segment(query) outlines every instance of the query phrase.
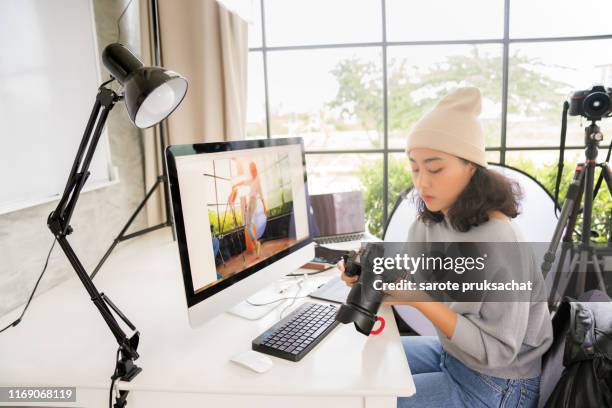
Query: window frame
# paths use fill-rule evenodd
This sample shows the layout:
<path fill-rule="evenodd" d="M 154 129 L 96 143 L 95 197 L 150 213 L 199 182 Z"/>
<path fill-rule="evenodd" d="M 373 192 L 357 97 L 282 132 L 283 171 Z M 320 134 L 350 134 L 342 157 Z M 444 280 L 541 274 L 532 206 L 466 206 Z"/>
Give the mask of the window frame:
<path fill-rule="evenodd" d="M 407 46 L 445 45 L 460 44 L 464 45 L 487 44 L 498 44 L 502 46 L 502 101 L 500 147 L 486 147 L 486 151 L 499 151 L 500 164 L 506 165 L 506 152 L 513 151 L 537 151 L 558 150 L 559 146 L 508 146 L 506 138 L 507 126 L 509 55 L 510 44 L 523 43 L 556 43 L 570 41 L 612 40 L 612 34 L 606 35 L 555 37 L 511 38 L 509 34 L 510 22 L 510 0 L 496 0 L 504 2 L 503 19 L 503 38 L 498 38 L 462 40 L 408 41 L 387 41 L 387 27 L 386 0 L 380 0 L 382 24 L 382 41 L 359 43 L 341 43 L 286 46 L 267 46 L 266 38 L 265 7 L 265 0 L 259 0 L 261 19 L 261 47 L 250 47 L 248 53 L 261 53 L 263 63 L 266 134 L 267 139 L 271 138 L 268 68 L 268 53 L 299 50 L 311 50 L 337 48 L 375 47 L 381 49 L 383 92 L 383 147 L 378 149 L 312 150 L 305 152 L 306 155 L 316 155 L 346 153 L 383 154 L 383 224 L 387 222 L 390 199 L 389 194 L 388 169 L 389 155 L 393 153 L 402 153 L 404 149 L 389 148 L 388 81 L 387 72 L 388 68 L 387 51 L 388 47 Z M 565 146 L 568 151 L 582 150 L 585 146 L 573 146 Z M 610 145 L 601 145 L 599 149 L 608 149 Z"/>

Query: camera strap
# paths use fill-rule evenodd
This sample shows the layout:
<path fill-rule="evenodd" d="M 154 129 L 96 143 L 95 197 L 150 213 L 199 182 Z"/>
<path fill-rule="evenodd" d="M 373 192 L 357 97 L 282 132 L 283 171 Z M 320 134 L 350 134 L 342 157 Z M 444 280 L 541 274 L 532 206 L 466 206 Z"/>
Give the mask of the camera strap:
<path fill-rule="evenodd" d="M 555 185 L 554 197 L 555 205 L 555 212 L 558 214 L 560 207 L 558 200 L 561 179 L 563 171 L 564 163 L 564 155 L 566 140 L 567 118 L 569 107 L 569 102 L 565 101 L 563 105 L 562 119 L 560 141 L 559 158 L 557 175 Z"/>

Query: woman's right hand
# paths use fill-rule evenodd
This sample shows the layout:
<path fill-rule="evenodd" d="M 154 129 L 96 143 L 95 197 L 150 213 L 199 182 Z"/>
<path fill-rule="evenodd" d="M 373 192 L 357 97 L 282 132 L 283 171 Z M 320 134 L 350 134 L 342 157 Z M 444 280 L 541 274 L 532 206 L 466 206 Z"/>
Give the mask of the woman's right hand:
<path fill-rule="evenodd" d="M 336 265 L 339 270 L 340 270 L 341 274 L 341 278 L 345 283 L 347 286 L 352 287 L 354 283 L 355 283 L 359 280 L 359 276 L 349 276 L 344 273 L 344 260 L 340 260 Z"/>

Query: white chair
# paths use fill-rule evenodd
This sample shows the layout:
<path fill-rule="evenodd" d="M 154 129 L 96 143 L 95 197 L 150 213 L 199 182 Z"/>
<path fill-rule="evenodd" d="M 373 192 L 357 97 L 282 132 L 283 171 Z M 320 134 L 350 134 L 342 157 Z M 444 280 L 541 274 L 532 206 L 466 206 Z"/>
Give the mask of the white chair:
<path fill-rule="evenodd" d="M 520 214 L 512 220 L 519 228 L 527 242 L 549 242 L 552 238 L 557 222 L 554 199 L 552 195 L 534 178 L 518 169 L 498 164 L 489 164 L 490 169 L 497 171 L 518 182 L 524 194 L 520 209 Z M 403 242 L 407 240 L 408 228 L 415 218 L 417 213 L 413 199 L 414 190 L 408 189 L 400 194 L 388 219 L 383 235 L 383 241 L 388 242 Z M 402 305 L 394 307 L 398 315 L 416 332 L 420 335 L 437 335 L 434 327 L 429 320 L 416 309 L 410 306 Z M 552 278 L 553 274 L 549 274 L 546 278 Z M 550 279 L 546 279 L 548 285 Z"/>

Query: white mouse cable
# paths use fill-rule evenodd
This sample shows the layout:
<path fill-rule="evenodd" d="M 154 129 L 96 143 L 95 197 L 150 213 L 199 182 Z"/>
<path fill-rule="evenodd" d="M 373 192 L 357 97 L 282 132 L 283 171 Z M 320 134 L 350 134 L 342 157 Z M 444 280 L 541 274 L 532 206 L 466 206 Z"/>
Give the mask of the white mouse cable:
<path fill-rule="evenodd" d="M 302 283 L 304 282 L 305 278 L 302 279 L 301 279 L 297 282 L 298 288 L 298 289 L 296 292 L 296 293 L 292 299 L 291 303 L 284 308 L 283 309 L 280 314 L 280 319 L 282 319 L 283 318 L 283 314 L 285 311 L 286 310 L 294 304 L 296 299 L 297 299 L 300 292 L 302 288 Z"/>
<path fill-rule="evenodd" d="M 295 283 L 298 285 L 298 289 L 295 295 L 290 297 L 283 297 L 269 302 L 259 303 L 253 303 L 247 299 L 246 302 L 250 305 L 258 307 L 259 306 L 264 306 L 279 302 L 278 304 L 262 316 L 255 318 L 245 318 L 248 320 L 254 321 L 259 320 L 268 315 L 282 305 L 284 300 L 292 299 L 292 301 L 287 307 L 291 306 L 295 301 L 297 299 L 303 298 L 307 298 L 309 296 L 298 296 L 302 288 L 302 284 L 305 279 L 300 279 Z M 281 313 L 281 319 L 282 317 L 282 311 Z M 283 310 L 283 311 L 287 308 L 284 308 Z"/>

